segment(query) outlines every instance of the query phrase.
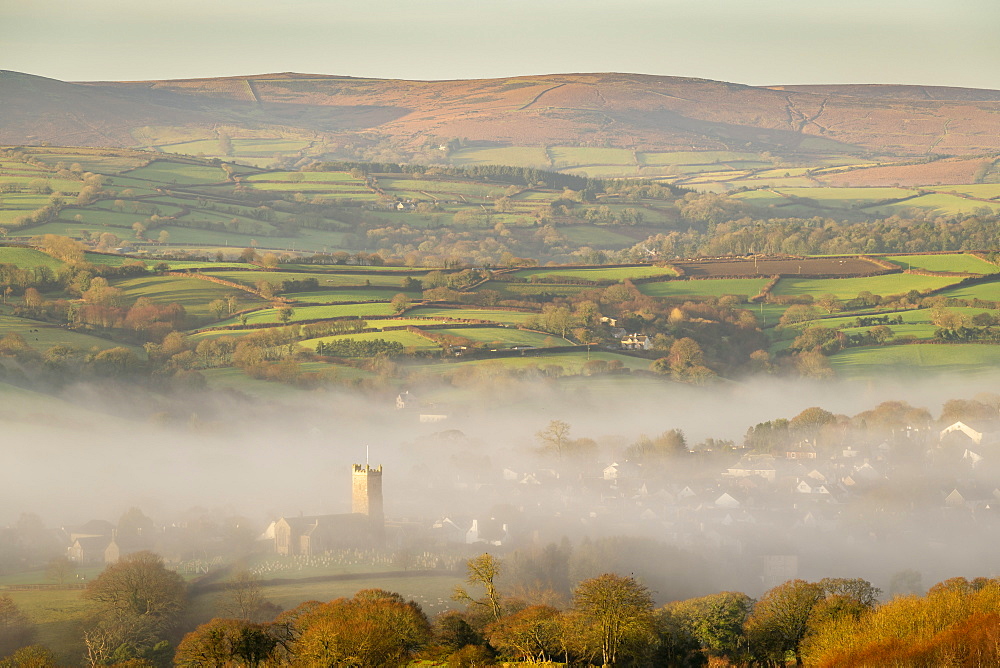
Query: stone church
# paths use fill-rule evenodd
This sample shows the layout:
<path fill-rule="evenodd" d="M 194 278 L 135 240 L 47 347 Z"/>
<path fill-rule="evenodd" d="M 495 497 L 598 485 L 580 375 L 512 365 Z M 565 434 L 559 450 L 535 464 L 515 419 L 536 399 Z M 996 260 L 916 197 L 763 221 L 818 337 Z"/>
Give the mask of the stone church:
<path fill-rule="evenodd" d="M 274 551 L 280 555 L 313 555 L 337 549 L 382 547 L 385 541 L 385 525 L 382 492 L 382 467 L 373 468 L 368 465 L 354 464 L 352 472 L 352 512 L 343 514 L 289 517 L 283 517 L 272 524 L 267 533 L 273 533 Z"/>

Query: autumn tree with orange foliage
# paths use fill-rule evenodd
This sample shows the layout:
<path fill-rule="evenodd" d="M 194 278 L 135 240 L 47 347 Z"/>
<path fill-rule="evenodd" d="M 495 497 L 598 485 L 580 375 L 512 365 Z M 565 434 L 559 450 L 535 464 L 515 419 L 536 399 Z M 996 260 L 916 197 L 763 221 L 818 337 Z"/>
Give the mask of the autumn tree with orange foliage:
<path fill-rule="evenodd" d="M 342 598 L 326 603 L 308 602 L 280 616 L 276 622 L 292 624 L 296 638 L 289 646 L 289 652 L 299 665 L 392 666 L 405 665 L 412 659 L 416 652 L 431 641 L 431 628 L 427 618 L 417 603 L 406 600 L 398 594 L 378 589 L 358 591 L 352 599 Z"/>
<path fill-rule="evenodd" d="M 1000 665 L 1000 616 L 996 613 L 1000 606 L 1000 581 L 982 578 L 971 580 L 953 578 L 934 586 L 925 597 L 909 596 L 898 597 L 859 616 L 827 620 L 817 624 L 803 644 L 802 652 L 809 664 L 822 667 L 906 665 L 937 666 L 947 665 L 978 666 Z"/>

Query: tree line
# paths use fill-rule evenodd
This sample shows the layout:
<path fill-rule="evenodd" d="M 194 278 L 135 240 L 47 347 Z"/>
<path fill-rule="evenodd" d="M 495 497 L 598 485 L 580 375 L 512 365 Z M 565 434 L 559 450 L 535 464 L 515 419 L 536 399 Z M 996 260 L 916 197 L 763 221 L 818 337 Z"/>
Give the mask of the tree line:
<path fill-rule="evenodd" d="M 720 592 L 656 606 L 653 593 L 637 577 L 605 573 L 579 581 L 565 600 L 552 590 L 512 593 L 501 582 L 507 563 L 488 552 L 467 561 L 465 585 L 457 587 L 452 598 L 463 606 L 430 618 L 415 601 L 383 589 L 366 589 L 328 602 L 308 601 L 284 612 L 268 600 L 259 577 L 238 570 L 226 584 L 217 609 L 224 614 L 185 633 L 183 614 L 190 605 L 192 589 L 155 554 L 147 551 L 127 555 L 89 582 L 83 594 L 95 607 L 81 629 L 84 666 L 327 666 L 386 667 L 412 665 L 469 666 L 554 662 L 570 666 L 761 667 L 796 666 L 995 665 L 1000 659 L 1000 579 L 952 577 L 921 595 L 914 581 L 900 582 L 904 590 L 883 602 L 881 590 L 861 578 L 826 578 L 814 582 L 796 579 L 775 586 L 756 599 L 741 592 Z M 57 665 L 52 652 L 37 643 L 36 629 L 9 596 L 0 596 L 0 657 L 0 666 L 46 668 Z"/>

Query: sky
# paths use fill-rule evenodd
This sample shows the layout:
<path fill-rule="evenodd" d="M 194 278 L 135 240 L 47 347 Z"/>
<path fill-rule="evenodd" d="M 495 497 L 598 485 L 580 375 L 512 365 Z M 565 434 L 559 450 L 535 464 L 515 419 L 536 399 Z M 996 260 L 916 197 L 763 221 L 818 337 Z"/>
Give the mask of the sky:
<path fill-rule="evenodd" d="M 111 0 L 0 0 L 0 68 L 71 81 L 188 78 L 287 72 L 426 80 L 483 78 L 573 72 L 627 72 L 704 78 L 750 84 L 892 83 L 1000 88 L 1000 3 L 996 0 L 249 0 L 173 0 L 166 2 Z"/>

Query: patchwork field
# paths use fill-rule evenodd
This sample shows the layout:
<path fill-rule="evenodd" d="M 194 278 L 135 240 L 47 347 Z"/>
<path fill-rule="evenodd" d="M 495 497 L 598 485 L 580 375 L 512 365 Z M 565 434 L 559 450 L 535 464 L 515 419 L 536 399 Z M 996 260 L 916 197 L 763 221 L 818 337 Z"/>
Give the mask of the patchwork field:
<path fill-rule="evenodd" d="M 9 315 L 0 315 L 0 338 L 9 333 L 16 333 L 21 335 L 29 346 L 39 352 L 44 352 L 54 346 L 63 345 L 86 351 L 95 350 L 102 350 L 122 346 L 129 348 L 141 356 L 145 354 L 140 346 L 127 345 L 108 339 L 72 330 L 67 328 Z"/>
<path fill-rule="evenodd" d="M 581 279 L 592 281 L 605 281 L 620 282 L 627 279 L 643 278 L 665 276 L 677 276 L 676 272 L 668 267 L 637 266 L 635 267 L 594 268 L 570 268 L 566 269 L 550 268 L 529 269 L 519 270 L 509 275 L 514 277 L 529 280 L 535 277 L 557 280 L 561 278 Z"/>
<path fill-rule="evenodd" d="M 44 266 L 55 271 L 64 265 L 62 262 L 38 250 L 30 248 L 10 246 L 0 246 L 0 264 L 11 264 L 23 269 Z"/>
<path fill-rule="evenodd" d="M 485 360 L 454 360 L 432 363 L 414 363 L 410 368 L 431 375 L 444 375 L 459 371 L 466 372 L 475 371 L 478 366 L 482 373 L 488 376 L 492 369 L 527 369 L 532 368 L 559 367 L 565 375 L 581 374 L 588 361 L 621 362 L 624 368 L 632 370 L 649 370 L 650 361 L 612 352 L 602 351 L 595 348 L 591 353 L 576 351 L 561 353 L 548 352 L 536 355 L 528 353 L 523 355 Z"/>
<path fill-rule="evenodd" d="M 534 313 L 528 312 L 467 308 L 446 308 L 427 306 L 420 306 L 407 311 L 408 316 L 428 318 L 438 318 L 456 320 L 462 319 L 488 321 L 517 326 L 525 324 L 529 320 L 538 316 Z"/>
<path fill-rule="evenodd" d="M 308 349 L 314 350 L 319 342 L 329 343 L 341 340 L 364 341 L 383 340 L 391 342 L 398 342 L 406 348 L 410 348 L 414 350 L 438 350 L 439 346 L 431 340 L 418 334 L 405 330 L 394 330 L 386 332 L 369 332 L 336 336 L 320 337 L 302 341 L 300 345 Z"/>
<path fill-rule="evenodd" d="M 971 199 L 944 193 L 931 193 L 900 202 L 872 208 L 870 212 L 881 215 L 891 215 L 900 213 L 910 209 L 921 209 L 940 214 L 971 214 L 984 209 L 991 212 L 1000 211 L 1000 203 Z"/>
<path fill-rule="evenodd" d="M 781 278 L 771 293 L 777 295 L 810 295 L 817 298 L 831 293 L 840 299 L 852 298 L 864 291 L 883 296 L 904 294 L 912 290 L 921 291 L 937 289 L 957 282 L 958 278 L 924 276 L 899 273 L 881 276 L 833 279 Z"/>
<path fill-rule="evenodd" d="M 506 148 L 476 148 L 460 149 L 449 154 L 448 158 L 450 163 L 457 166 L 485 165 L 507 165 L 529 167 L 549 167 L 549 159 L 544 148 L 536 147 L 510 147 Z"/>
<path fill-rule="evenodd" d="M 723 260 L 676 261 L 671 264 L 682 270 L 685 276 L 697 277 L 768 276 L 779 274 L 788 275 L 800 274 L 805 275 L 832 275 L 848 277 L 885 271 L 880 267 L 867 260 L 855 257 L 832 257 L 772 258 L 768 257 L 756 260 L 751 258 L 738 258 Z"/>
<path fill-rule="evenodd" d="M 294 307 L 290 322 L 298 322 L 308 320 L 344 318 L 351 317 L 363 317 L 371 315 L 391 315 L 394 311 L 390 304 L 378 302 L 359 304 L 331 305 Z M 247 324 L 280 323 L 279 309 L 267 308 L 261 310 L 250 312 L 247 318 Z M 217 324 L 221 325 L 228 325 L 239 324 L 239 319 L 231 318 Z"/>
<path fill-rule="evenodd" d="M 183 306 L 189 314 L 201 317 L 208 317 L 211 313 L 208 304 L 217 299 L 223 299 L 229 295 L 236 294 L 242 308 L 265 301 L 250 293 L 208 281 L 193 278 L 150 276 L 113 281 L 113 286 L 122 289 L 127 297 L 132 300 L 142 297 L 146 297 L 157 303 L 167 304 L 175 302 Z"/>
<path fill-rule="evenodd" d="M 73 665 L 77 663 L 85 650 L 83 643 L 75 640 L 82 637 L 83 624 L 87 615 L 95 605 L 82 597 L 82 590 L 69 590 L 21 591 L 13 590 L 4 592 L 37 628 L 37 642 L 49 648 L 64 665 Z"/>
<path fill-rule="evenodd" d="M 659 298 L 680 297 L 717 297 L 725 295 L 738 295 L 749 297 L 756 295 L 766 286 L 770 279 L 758 278 L 746 279 L 716 279 L 694 280 L 677 280 L 663 281 L 639 284 L 637 288 L 643 294 Z"/>
<path fill-rule="evenodd" d="M 967 254 L 943 254 L 939 255 L 922 255 L 884 256 L 884 259 L 906 269 L 915 268 L 941 272 L 957 272 L 977 274 L 991 274 L 1000 272 L 1000 267 L 973 255 Z"/>
<path fill-rule="evenodd" d="M 474 341 L 483 343 L 493 348 L 536 347 L 557 347 L 570 345 L 569 341 L 558 336 L 511 328 L 490 328 L 468 327 L 466 328 L 435 329 L 432 334 L 438 334 L 463 337 Z"/>
<path fill-rule="evenodd" d="M 1000 281 L 996 282 L 991 282 L 970 286 L 957 286 L 951 289 L 945 290 L 940 293 L 943 297 L 962 299 L 980 299 L 990 301 L 1000 301 Z"/>
<path fill-rule="evenodd" d="M 405 275 L 389 275 L 348 273 L 316 272 L 305 271 L 301 272 L 265 271 L 257 270 L 253 271 L 214 271 L 204 272 L 208 275 L 252 287 L 261 281 L 266 281 L 274 285 L 280 286 L 284 281 L 300 281 L 315 278 L 321 287 L 354 286 L 368 285 L 395 288 L 402 286 Z"/>
<path fill-rule="evenodd" d="M 1000 346 L 981 344 L 913 344 L 870 348 L 847 349 L 832 356 L 830 362 L 837 375 L 848 378 L 907 377 L 930 373 L 950 374 L 955 373 L 971 375 L 994 373 L 1000 362 Z"/>
<path fill-rule="evenodd" d="M 404 291 L 400 289 L 359 289 L 344 288 L 340 289 L 282 293 L 281 297 L 299 302 L 316 303 L 378 301 L 388 301 L 398 294 L 404 294 L 413 300 L 419 299 L 422 293 L 415 291 Z"/>
<path fill-rule="evenodd" d="M 131 178 L 136 178 L 178 185 L 193 185 L 226 181 L 226 174 L 222 169 L 198 165 L 183 164 L 160 160 L 150 162 L 149 165 L 128 171 L 127 175 Z"/>

